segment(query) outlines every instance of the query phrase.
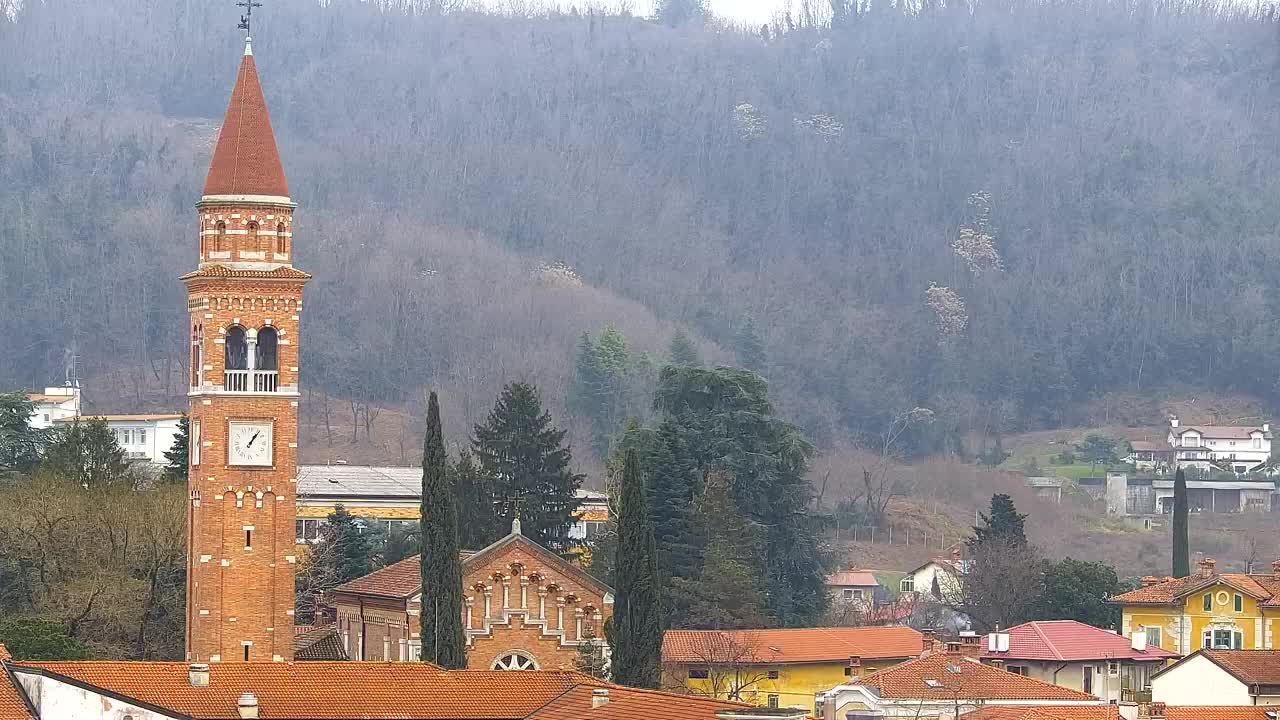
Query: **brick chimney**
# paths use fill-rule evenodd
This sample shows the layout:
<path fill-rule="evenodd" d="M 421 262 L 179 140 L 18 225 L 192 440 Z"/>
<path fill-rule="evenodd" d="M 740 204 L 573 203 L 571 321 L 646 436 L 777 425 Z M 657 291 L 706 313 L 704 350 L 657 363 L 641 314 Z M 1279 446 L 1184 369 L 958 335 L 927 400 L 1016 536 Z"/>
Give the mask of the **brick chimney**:
<path fill-rule="evenodd" d="M 1141 579 L 1141 587 L 1148 587 L 1152 586 L 1161 582 L 1161 578 L 1156 576 L 1143 576 Z"/>
<path fill-rule="evenodd" d="M 1280 578 L 1280 559 L 1271 562 L 1272 573 L 1275 578 Z M 0 649 L 2 649 L 1 645 Z"/>
<path fill-rule="evenodd" d="M 959 638 L 960 648 L 959 650 L 961 654 L 967 657 L 977 658 L 981 656 L 983 651 L 982 644 L 982 637 L 971 631 L 962 631 Z"/>
<path fill-rule="evenodd" d="M 939 638 L 936 630 L 932 628 L 926 628 L 921 630 L 922 638 L 922 657 L 933 653 L 939 651 Z"/>
<path fill-rule="evenodd" d="M 1199 576 L 1203 578 L 1210 578 L 1216 575 L 1216 562 L 1213 558 L 1205 557 L 1199 562 L 1198 569 Z"/>
<path fill-rule="evenodd" d="M 597 709 L 609 703 L 609 690 L 606 688 L 596 688 L 592 690 L 592 709 Z"/>

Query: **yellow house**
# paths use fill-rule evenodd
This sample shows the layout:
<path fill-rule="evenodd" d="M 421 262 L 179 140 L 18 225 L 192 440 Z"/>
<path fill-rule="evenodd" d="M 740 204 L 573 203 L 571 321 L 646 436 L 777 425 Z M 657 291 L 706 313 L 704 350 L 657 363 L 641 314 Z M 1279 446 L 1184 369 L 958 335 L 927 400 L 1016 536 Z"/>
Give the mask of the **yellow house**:
<path fill-rule="evenodd" d="M 670 630 L 665 633 L 663 647 L 663 688 L 728 700 L 738 700 L 760 706 L 800 708 L 814 712 L 816 694 L 861 676 L 922 655 L 924 644 L 923 634 L 909 627 L 897 626 L 735 630 Z"/>
<path fill-rule="evenodd" d="M 1215 560 L 1207 558 L 1200 562 L 1195 574 L 1182 578 L 1142 578 L 1142 588 L 1116 596 L 1110 601 L 1122 607 L 1122 633 L 1126 638 L 1139 631 L 1146 634 L 1148 644 L 1182 655 L 1188 655 L 1200 649 L 1271 649 L 1275 647 L 1274 625 L 1280 618 L 1280 560 L 1272 564 L 1273 571 L 1269 574 L 1217 573 Z"/>
<path fill-rule="evenodd" d="M 351 514 L 381 526 L 388 534 L 398 526 L 415 523 L 420 519 L 421 467 L 395 466 L 365 466 L 337 464 L 333 465 L 298 465 L 296 532 L 298 545 L 309 543 L 319 537 L 320 527 L 340 503 Z M 583 504 L 569 533 L 572 538 L 589 540 L 604 530 L 609 517 L 608 496 L 600 492 L 581 489 L 577 494 Z"/>

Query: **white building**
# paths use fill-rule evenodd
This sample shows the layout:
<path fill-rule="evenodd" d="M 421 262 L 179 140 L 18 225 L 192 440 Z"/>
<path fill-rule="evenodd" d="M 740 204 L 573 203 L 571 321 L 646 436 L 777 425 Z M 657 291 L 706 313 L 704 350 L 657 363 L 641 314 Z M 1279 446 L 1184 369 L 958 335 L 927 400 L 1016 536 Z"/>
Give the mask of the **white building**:
<path fill-rule="evenodd" d="M 1267 422 L 1256 426 L 1222 426 L 1200 425 L 1182 427 L 1176 416 L 1170 419 L 1170 428 L 1167 441 L 1175 453 L 1175 462 L 1178 467 L 1189 467 L 1207 470 L 1216 464 L 1240 473 L 1256 470 L 1270 459 L 1272 435 Z"/>
<path fill-rule="evenodd" d="M 912 570 L 900 581 L 900 592 L 932 597 L 936 600 L 955 596 L 960 586 L 960 577 L 967 573 L 969 562 L 962 559 L 960 549 L 957 547 L 952 549 L 950 559 L 935 558 Z"/>
<path fill-rule="evenodd" d="M 179 432 L 179 426 L 182 414 L 138 414 L 136 415 L 113 415 L 89 416 L 82 419 L 103 419 L 113 433 L 127 460 L 163 465 L 168 463 L 164 453 L 171 450 Z M 64 426 L 68 423 L 74 422 L 76 418 L 62 418 L 55 422 L 55 427 Z"/>
<path fill-rule="evenodd" d="M 1264 706 L 1280 706 L 1280 650 L 1233 650 L 1214 649 L 1197 651 L 1152 676 L 1152 701 L 1169 705 Z"/>
<path fill-rule="evenodd" d="M 39 429 L 47 429 L 53 427 L 54 422 L 79 416 L 81 396 L 79 387 L 46 387 L 42 393 L 27 393 L 26 398 L 34 403 L 35 407 L 29 421 L 30 428 Z"/>

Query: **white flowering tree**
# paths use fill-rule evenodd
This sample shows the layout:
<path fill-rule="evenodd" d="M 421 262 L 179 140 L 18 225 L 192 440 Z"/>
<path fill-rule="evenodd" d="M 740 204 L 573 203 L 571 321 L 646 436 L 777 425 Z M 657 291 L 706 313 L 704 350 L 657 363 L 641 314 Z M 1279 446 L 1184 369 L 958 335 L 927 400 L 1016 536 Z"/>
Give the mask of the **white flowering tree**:
<path fill-rule="evenodd" d="M 973 210 L 973 222 L 961 227 L 952 247 L 956 255 L 965 261 L 970 272 L 975 276 L 980 275 L 985 272 L 1003 272 L 1003 264 L 995 243 L 995 231 L 990 219 L 992 198 L 991 194 L 985 190 L 971 194 L 967 202 Z"/>

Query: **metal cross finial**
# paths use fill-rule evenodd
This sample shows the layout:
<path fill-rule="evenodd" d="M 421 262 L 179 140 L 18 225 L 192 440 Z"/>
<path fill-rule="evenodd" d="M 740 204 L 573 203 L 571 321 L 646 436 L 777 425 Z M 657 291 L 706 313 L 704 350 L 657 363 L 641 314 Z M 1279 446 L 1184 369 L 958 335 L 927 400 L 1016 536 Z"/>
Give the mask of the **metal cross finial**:
<path fill-rule="evenodd" d="M 238 28 L 246 31 L 246 35 L 251 35 L 251 23 L 252 9 L 256 7 L 261 7 L 262 4 L 253 0 L 244 0 L 236 3 L 236 6 L 245 8 L 245 14 L 241 16 Z"/>
<path fill-rule="evenodd" d="M 519 519 L 521 507 L 525 499 L 523 496 L 508 496 L 494 503 L 500 506 L 499 512 L 502 517 L 510 517 L 513 519 Z"/>

